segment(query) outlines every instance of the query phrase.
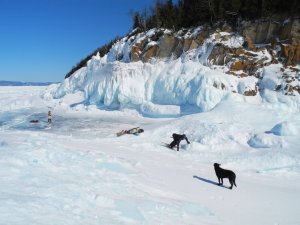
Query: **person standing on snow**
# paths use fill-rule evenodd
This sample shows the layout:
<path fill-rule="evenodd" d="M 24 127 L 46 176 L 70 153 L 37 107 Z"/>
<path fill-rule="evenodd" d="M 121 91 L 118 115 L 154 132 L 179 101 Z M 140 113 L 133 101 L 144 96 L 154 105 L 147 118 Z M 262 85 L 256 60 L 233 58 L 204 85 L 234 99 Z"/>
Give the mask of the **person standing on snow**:
<path fill-rule="evenodd" d="M 190 143 L 188 139 L 185 134 L 180 135 L 180 134 L 173 133 L 172 135 L 173 139 L 173 140 L 169 145 L 170 148 L 172 148 L 177 145 L 177 151 L 179 151 L 179 147 L 180 143 L 182 140 L 186 140 L 187 144 L 191 144 Z"/>
<path fill-rule="evenodd" d="M 52 121 L 52 116 L 51 111 L 48 111 L 48 125 L 51 125 Z"/>

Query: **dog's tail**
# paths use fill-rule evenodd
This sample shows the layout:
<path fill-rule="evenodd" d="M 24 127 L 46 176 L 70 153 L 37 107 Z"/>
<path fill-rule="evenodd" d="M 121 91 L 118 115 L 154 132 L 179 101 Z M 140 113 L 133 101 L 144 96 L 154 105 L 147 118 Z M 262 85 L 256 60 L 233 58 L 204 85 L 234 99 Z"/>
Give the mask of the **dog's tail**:
<path fill-rule="evenodd" d="M 237 188 L 236 182 L 235 184 L 236 176 L 234 176 L 233 183 Z"/>

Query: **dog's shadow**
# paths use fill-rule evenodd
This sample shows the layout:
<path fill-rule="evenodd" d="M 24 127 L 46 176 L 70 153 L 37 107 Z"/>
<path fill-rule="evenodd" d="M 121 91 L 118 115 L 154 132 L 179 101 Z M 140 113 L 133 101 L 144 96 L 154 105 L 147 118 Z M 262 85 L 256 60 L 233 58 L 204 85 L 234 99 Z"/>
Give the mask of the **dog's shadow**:
<path fill-rule="evenodd" d="M 208 179 L 206 179 L 195 175 L 192 177 L 202 181 L 210 184 L 217 185 L 219 187 L 225 188 L 228 189 L 230 188 L 225 186 L 219 184 L 219 183 L 212 181 Z"/>

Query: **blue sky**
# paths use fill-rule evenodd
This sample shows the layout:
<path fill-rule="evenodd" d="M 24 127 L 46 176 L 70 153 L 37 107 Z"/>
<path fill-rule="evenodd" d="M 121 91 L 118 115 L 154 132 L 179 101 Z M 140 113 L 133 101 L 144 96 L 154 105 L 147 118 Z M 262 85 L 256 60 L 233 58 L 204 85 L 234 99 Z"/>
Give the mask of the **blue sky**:
<path fill-rule="evenodd" d="M 78 62 L 99 47 L 108 42 L 118 35 L 123 36 L 130 30 L 132 25 L 129 13 L 131 9 L 136 10 L 151 6 L 154 0 L 0 0 L 0 80 L 21 81 L 36 81 L 40 82 L 49 81 L 62 81 L 66 73 Z"/>

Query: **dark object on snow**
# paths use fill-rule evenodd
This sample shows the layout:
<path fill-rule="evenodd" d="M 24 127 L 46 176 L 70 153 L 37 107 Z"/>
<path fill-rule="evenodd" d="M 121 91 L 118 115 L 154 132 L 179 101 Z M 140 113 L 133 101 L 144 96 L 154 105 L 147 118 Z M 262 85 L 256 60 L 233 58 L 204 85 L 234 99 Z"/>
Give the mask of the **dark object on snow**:
<path fill-rule="evenodd" d="M 144 130 L 138 127 L 135 127 L 137 128 L 133 128 L 128 130 L 123 130 L 117 133 L 117 136 L 120 136 L 126 134 L 133 134 L 137 135 L 144 132 Z"/>
<path fill-rule="evenodd" d="M 48 111 L 48 124 L 50 125 L 52 122 L 52 116 L 51 111 Z"/>
<path fill-rule="evenodd" d="M 180 134 L 173 133 L 172 136 L 174 140 L 170 143 L 169 147 L 172 148 L 177 145 L 177 151 L 179 151 L 179 145 L 182 140 L 186 140 L 187 144 L 191 144 L 190 143 L 185 134 L 180 135 Z"/>
<path fill-rule="evenodd" d="M 233 185 L 235 185 L 237 187 L 235 183 L 236 176 L 234 172 L 230 170 L 226 170 L 221 168 L 219 163 L 214 163 L 214 167 L 216 175 L 218 179 L 219 185 L 223 185 L 223 178 L 228 178 L 231 185 L 229 188 L 232 189 Z"/>
<path fill-rule="evenodd" d="M 30 123 L 38 123 L 40 121 L 38 120 L 31 120 Z"/>

